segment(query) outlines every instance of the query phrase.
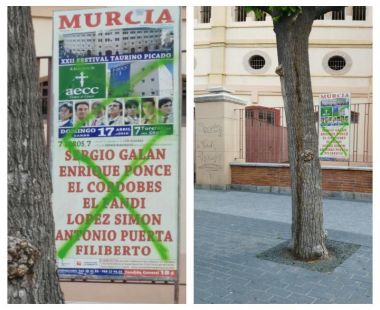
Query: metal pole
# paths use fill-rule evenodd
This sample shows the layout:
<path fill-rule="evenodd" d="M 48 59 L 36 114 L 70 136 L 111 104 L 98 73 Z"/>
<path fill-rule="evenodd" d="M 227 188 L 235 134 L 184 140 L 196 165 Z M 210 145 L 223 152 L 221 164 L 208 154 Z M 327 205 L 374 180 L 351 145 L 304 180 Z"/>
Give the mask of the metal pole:
<path fill-rule="evenodd" d="M 52 134 L 51 131 L 51 113 L 53 105 L 52 98 L 53 98 L 51 94 L 52 92 L 53 87 L 51 81 L 52 83 L 52 57 L 47 57 L 48 61 L 48 93 L 47 118 L 47 148 L 49 155 L 50 153 L 50 138 Z"/>
<path fill-rule="evenodd" d="M 181 63 L 181 29 L 182 17 L 180 5 L 178 8 L 179 12 L 178 35 L 178 49 L 179 53 L 178 58 L 178 77 L 177 82 L 178 88 L 178 92 L 177 96 L 178 100 L 178 112 L 177 114 L 178 118 L 177 123 L 179 126 L 177 127 L 179 132 L 178 135 L 178 182 L 178 193 L 177 230 L 177 263 L 176 278 L 174 288 L 174 303 L 177 304 L 179 303 L 179 279 L 180 257 L 180 238 L 181 232 L 180 228 L 181 210 L 181 142 L 182 120 L 181 122 L 182 114 L 182 86 Z"/>

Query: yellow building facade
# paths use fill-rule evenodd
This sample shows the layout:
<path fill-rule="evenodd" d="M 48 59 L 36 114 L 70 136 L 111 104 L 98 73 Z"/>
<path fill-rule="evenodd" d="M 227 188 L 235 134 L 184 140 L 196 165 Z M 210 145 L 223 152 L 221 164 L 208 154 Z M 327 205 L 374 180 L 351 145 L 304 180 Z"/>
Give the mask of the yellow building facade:
<path fill-rule="evenodd" d="M 253 152 L 262 152 L 262 155 L 251 159 L 251 142 L 248 136 L 247 121 L 253 115 L 263 122 L 286 128 L 280 80 L 275 71 L 278 65 L 276 41 L 272 18 L 267 14 L 258 20 L 253 12 L 246 13 L 243 7 L 233 7 L 194 7 L 194 63 L 195 127 L 195 165 L 197 184 L 229 186 L 233 182 L 231 175 L 231 166 L 245 164 L 268 164 L 287 165 L 287 148 L 275 151 L 279 143 L 287 144 L 286 134 L 280 139 L 267 146 L 265 152 L 257 144 Z M 314 23 L 309 39 L 309 54 L 311 78 L 316 117 L 318 119 L 319 95 L 329 93 L 351 93 L 350 160 L 345 162 L 322 162 L 322 166 L 362 169 L 372 171 L 372 37 L 372 7 L 345 7 L 338 12 L 331 12 L 319 17 Z M 204 132 L 210 132 L 216 123 L 219 131 L 225 133 L 221 137 L 211 136 L 208 141 Z M 206 161 L 212 164 L 208 170 L 203 169 Z M 277 152 L 273 157 L 271 153 Z M 220 112 L 222 117 L 218 119 Z"/>

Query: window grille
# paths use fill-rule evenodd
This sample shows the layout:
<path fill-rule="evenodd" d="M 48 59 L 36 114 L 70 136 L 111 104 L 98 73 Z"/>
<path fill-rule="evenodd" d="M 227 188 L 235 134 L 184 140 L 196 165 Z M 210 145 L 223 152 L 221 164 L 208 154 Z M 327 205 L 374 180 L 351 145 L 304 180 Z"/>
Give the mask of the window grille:
<path fill-rule="evenodd" d="M 337 11 L 333 11 L 332 14 L 332 20 L 344 20 L 345 18 L 345 8 L 343 8 Z"/>
<path fill-rule="evenodd" d="M 200 10 L 201 16 L 201 23 L 210 23 L 211 15 L 211 6 L 201 6 L 201 12 Z"/>
<path fill-rule="evenodd" d="M 366 19 L 366 6 L 353 6 L 353 20 L 360 21 L 365 21 Z"/>
<path fill-rule="evenodd" d="M 328 61 L 328 65 L 332 70 L 336 70 L 337 71 L 341 70 L 345 67 L 346 63 L 345 59 L 343 57 L 339 56 L 332 56 Z"/>
<path fill-rule="evenodd" d="M 265 21 L 266 19 L 266 13 L 263 13 L 261 17 L 256 17 L 256 21 Z"/>
<path fill-rule="evenodd" d="M 246 20 L 247 14 L 244 8 L 245 7 L 240 6 L 236 6 L 235 9 L 235 21 L 238 22 L 245 22 Z"/>
<path fill-rule="evenodd" d="M 266 123 L 274 125 L 274 114 L 273 112 L 265 111 L 259 111 L 258 115 L 259 121 L 266 122 Z"/>
<path fill-rule="evenodd" d="M 49 86 L 48 81 L 44 81 L 39 83 L 39 90 L 42 102 L 42 111 L 43 115 L 47 115 L 48 103 Z"/>
<path fill-rule="evenodd" d="M 359 112 L 351 111 L 351 123 L 358 124 L 359 122 Z"/>
<path fill-rule="evenodd" d="M 252 68 L 256 70 L 261 69 L 265 66 L 265 60 L 262 56 L 258 55 L 255 55 L 249 58 L 249 64 L 251 67 Z"/>

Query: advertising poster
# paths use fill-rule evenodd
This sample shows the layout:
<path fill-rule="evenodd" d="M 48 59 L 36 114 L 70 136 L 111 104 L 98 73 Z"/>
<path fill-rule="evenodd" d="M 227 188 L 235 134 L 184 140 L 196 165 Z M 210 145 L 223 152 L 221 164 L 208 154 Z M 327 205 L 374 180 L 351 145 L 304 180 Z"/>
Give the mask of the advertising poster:
<path fill-rule="evenodd" d="M 321 160 L 349 161 L 350 152 L 350 94 L 348 93 L 332 93 L 328 94 L 323 94 L 320 96 L 319 119 L 319 155 Z"/>
<path fill-rule="evenodd" d="M 179 89 L 179 47 L 180 11 L 178 7 L 114 7 L 84 10 L 54 12 L 53 102 L 51 143 L 53 191 L 52 201 L 54 210 L 58 273 L 61 278 L 162 280 L 176 281 L 177 277 L 178 243 L 180 98 Z"/>

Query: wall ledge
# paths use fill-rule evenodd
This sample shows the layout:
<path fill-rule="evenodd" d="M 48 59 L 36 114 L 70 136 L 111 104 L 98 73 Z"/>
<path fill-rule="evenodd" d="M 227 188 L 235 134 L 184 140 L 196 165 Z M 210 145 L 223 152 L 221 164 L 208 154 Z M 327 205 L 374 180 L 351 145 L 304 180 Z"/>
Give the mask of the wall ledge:
<path fill-rule="evenodd" d="M 245 163 L 231 162 L 230 165 L 231 166 L 254 167 L 261 167 L 276 168 L 281 167 L 286 168 L 290 167 L 288 163 Z M 373 171 L 373 167 L 357 166 L 322 166 L 321 169 L 324 170 L 348 170 L 367 171 Z"/>
<path fill-rule="evenodd" d="M 253 192 L 264 193 L 280 194 L 291 195 L 291 187 L 267 186 L 260 186 L 240 184 L 231 184 L 230 189 L 232 190 Z M 360 201 L 364 201 L 371 202 L 372 200 L 372 193 L 350 192 L 323 191 L 323 198 L 326 199 L 352 200 Z"/>

